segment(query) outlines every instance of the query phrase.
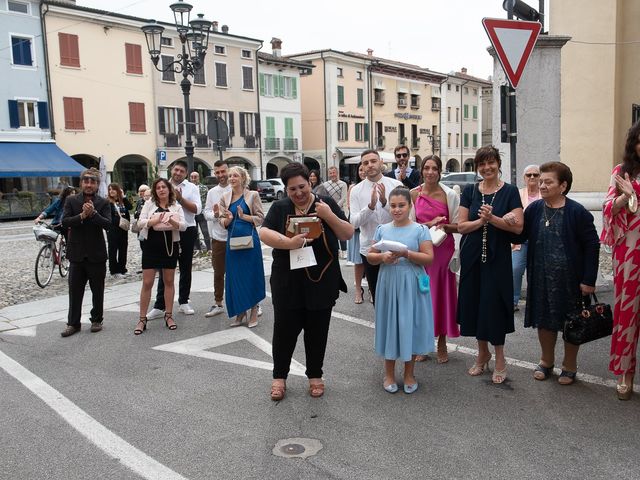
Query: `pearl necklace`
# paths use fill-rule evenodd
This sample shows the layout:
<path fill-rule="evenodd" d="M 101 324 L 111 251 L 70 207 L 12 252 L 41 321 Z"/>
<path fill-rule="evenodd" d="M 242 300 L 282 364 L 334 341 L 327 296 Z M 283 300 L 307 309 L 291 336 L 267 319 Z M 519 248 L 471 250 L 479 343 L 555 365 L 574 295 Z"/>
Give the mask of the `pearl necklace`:
<path fill-rule="evenodd" d="M 487 253 L 488 249 L 487 245 L 488 223 L 483 224 L 482 241 L 481 262 L 486 264 L 487 258 Z M 492 207 L 497 193 L 500 188 L 500 184 L 499 182 L 496 188 L 491 197 L 491 201 L 488 203 L 486 202 L 484 193 L 482 193 L 482 205 L 488 205 Z"/>

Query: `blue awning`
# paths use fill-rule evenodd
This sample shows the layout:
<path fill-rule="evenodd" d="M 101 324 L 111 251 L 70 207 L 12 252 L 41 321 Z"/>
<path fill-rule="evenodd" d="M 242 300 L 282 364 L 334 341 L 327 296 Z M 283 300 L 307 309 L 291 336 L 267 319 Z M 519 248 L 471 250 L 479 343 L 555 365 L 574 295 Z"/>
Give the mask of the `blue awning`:
<path fill-rule="evenodd" d="M 0 142 L 0 177 L 41 177 L 64 176 L 78 176 L 86 168 L 66 154 L 54 143 Z"/>

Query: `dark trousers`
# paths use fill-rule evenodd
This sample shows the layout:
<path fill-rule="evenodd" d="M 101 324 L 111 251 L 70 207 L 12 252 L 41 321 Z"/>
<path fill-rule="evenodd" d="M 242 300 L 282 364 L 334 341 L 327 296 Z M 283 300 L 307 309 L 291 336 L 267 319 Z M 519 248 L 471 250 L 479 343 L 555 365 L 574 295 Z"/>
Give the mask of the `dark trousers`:
<path fill-rule="evenodd" d="M 273 379 L 286 379 L 289 373 L 291 360 L 300 332 L 304 329 L 304 340 L 306 360 L 306 374 L 308 378 L 321 378 L 323 373 L 322 369 L 326 347 L 332 308 L 317 310 L 276 308 L 274 304 L 274 329 L 272 345 L 272 351 L 274 362 Z"/>
<path fill-rule="evenodd" d="M 366 256 L 361 254 L 362 261 L 364 266 L 364 273 L 368 283 L 372 298 L 372 299 L 375 304 L 375 295 L 376 291 L 377 281 L 379 270 L 379 265 L 373 265 L 368 262 Z"/>
<path fill-rule="evenodd" d="M 346 251 L 347 249 L 347 242 L 342 240 L 339 240 L 340 250 L 342 251 Z"/>
<path fill-rule="evenodd" d="M 196 226 L 200 228 L 204 239 L 205 250 L 209 250 L 211 247 L 211 241 L 208 230 L 208 223 L 206 219 L 203 214 L 199 214 L 195 216 Z M 199 237 L 196 228 L 196 238 L 194 248 L 200 250 L 201 244 L 200 246 Z"/>
<path fill-rule="evenodd" d="M 106 262 L 90 262 L 86 260 L 80 262 L 70 262 L 68 278 L 69 290 L 69 305 L 68 320 L 67 324 L 79 328 L 80 324 L 83 299 L 87 282 L 89 282 L 92 295 L 92 308 L 90 313 L 92 322 L 101 322 L 103 319 L 103 307 L 106 266 Z"/>
<path fill-rule="evenodd" d="M 125 231 L 115 226 L 113 226 L 107 233 L 109 265 L 109 273 L 112 275 L 119 273 L 124 275 L 127 271 L 126 265 L 127 261 L 128 237 L 128 231 Z"/>
<path fill-rule="evenodd" d="M 178 295 L 178 301 L 179 305 L 185 304 L 189 301 L 192 277 L 192 265 L 194 245 L 197 235 L 197 226 L 188 227 L 184 232 L 180 232 L 180 251 L 178 259 L 178 264 L 180 272 Z M 159 276 L 156 300 L 153 308 L 161 310 L 165 310 L 164 291 L 164 285 L 162 275 Z"/>
<path fill-rule="evenodd" d="M 212 265 L 214 272 L 214 300 L 216 305 L 223 305 L 225 271 L 226 249 L 226 241 L 220 241 L 212 239 L 211 243 L 212 255 Z"/>

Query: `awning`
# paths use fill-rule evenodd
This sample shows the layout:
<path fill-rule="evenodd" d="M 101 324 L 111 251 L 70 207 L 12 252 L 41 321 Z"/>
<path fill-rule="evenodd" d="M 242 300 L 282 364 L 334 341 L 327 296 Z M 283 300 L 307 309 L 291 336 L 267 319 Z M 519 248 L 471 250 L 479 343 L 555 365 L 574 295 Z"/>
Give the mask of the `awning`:
<path fill-rule="evenodd" d="M 342 158 L 348 157 L 359 156 L 362 152 L 366 150 L 368 148 L 349 148 L 337 147 L 336 150 L 338 151 L 342 154 Z"/>
<path fill-rule="evenodd" d="M 46 143 L 0 142 L 0 177 L 40 177 L 63 176 L 78 176 L 86 168 L 66 154 L 54 143 Z"/>

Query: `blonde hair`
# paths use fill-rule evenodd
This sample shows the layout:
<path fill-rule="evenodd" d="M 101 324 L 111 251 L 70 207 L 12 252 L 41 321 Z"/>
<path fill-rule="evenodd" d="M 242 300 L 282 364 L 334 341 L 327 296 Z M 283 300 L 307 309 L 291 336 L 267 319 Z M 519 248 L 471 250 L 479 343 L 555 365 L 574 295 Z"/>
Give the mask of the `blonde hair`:
<path fill-rule="evenodd" d="M 229 177 L 232 173 L 238 173 L 242 180 L 242 186 L 243 188 L 247 188 L 249 184 L 250 180 L 250 176 L 247 170 L 244 168 L 240 166 L 233 166 L 229 168 L 228 173 Z"/>

